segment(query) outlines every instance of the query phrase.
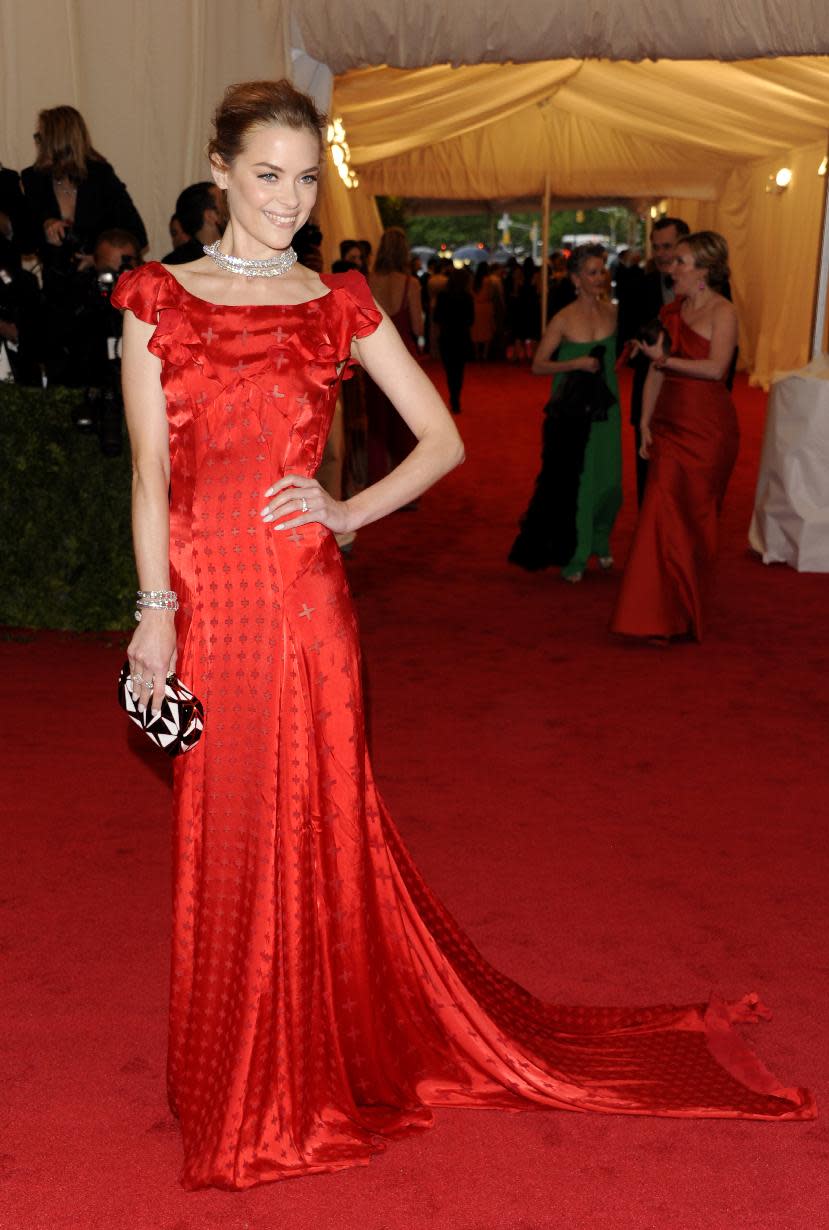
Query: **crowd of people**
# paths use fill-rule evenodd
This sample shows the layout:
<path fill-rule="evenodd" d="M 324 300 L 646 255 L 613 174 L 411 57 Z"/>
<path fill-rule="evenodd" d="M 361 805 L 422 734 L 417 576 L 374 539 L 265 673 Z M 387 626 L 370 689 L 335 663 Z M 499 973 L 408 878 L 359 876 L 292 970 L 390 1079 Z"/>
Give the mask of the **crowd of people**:
<path fill-rule="evenodd" d="M 727 243 L 721 235 L 706 231 L 693 234 L 682 218 L 662 217 L 651 228 L 652 264 L 643 270 L 638 252 L 622 252 L 615 265 L 616 304 L 607 295 L 606 253 L 600 245 L 586 243 L 572 251 L 567 267 L 576 293 L 575 301 L 553 315 L 535 353 L 533 372 L 554 377 L 545 409 L 541 467 L 509 559 L 530 571 L 558 564 L 564 581 L 580 583 L 593 556 L 604 570 L 614 567 L 609 538 L 621 503 L 621 441 L 617 362 L 633 366 L 631 407 L 640 509 L 633 542 L 610 625 L 614 632 L 664 643 L 679 636 L 702 640 L 706 597 L 717 552 L 718 519 L 739 446 L 737 418 L 730 393 L 737 357 L 737 319 L 730 292 Z"/>

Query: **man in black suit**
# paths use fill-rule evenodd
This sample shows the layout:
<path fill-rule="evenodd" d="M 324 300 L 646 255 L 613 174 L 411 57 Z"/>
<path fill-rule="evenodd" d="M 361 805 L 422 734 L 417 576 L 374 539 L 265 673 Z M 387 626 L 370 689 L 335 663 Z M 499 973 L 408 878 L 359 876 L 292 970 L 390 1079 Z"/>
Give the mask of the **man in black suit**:
<path fill-rule="evenodd" d="M 674 295 L 672 279 L 670 273 L 676 245 L 682 237 L 691 233 L 688 224 L 680 218 L 666 216 L 655 221 L 651 230 L 651 244 L 653 268 L 640 279 L 638 301 L 632 304 L 627 319 L 631 337 L 636 337 L 641 326 L 656 318 L 664 305 L 673 301 Z M 637 489 L 638 501 L 641 507 L 647 478 L 648 462 L 640 457 L 641 437 L 640 424 L 644 386 L 650 364 L 646 356 L 640 353 L 631 361 L 634 370 L 630 418 L 635 434 Z"/>
<path fill-rule="evenodd" d="M 203 256 L 203 246 L 212 243 L 221 237 L 226 221 L 224 198 L 221 191 L 214 182 L 203 181 L 186 187 L 179 195 L 176 202 L 175 215 L 189 238 L 186 242 L 175 248 L 163 258 L 163 263 L 172 265 L 188 263 Z"/>

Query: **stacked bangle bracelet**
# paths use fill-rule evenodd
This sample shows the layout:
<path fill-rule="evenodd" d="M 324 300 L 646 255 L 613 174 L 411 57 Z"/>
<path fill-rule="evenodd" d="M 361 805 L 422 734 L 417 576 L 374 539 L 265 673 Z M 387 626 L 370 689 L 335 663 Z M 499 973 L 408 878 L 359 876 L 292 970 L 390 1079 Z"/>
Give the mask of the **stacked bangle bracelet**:
<path fill-rule="evenodd" d="M 140 622 L 142 615 L 142 609 L 155 609 L 174 611 L 180 609 L 176 592 L 171 590 L 154 590 L 146 591 L 138 590 L 137 597 L 135 619 Z"/>

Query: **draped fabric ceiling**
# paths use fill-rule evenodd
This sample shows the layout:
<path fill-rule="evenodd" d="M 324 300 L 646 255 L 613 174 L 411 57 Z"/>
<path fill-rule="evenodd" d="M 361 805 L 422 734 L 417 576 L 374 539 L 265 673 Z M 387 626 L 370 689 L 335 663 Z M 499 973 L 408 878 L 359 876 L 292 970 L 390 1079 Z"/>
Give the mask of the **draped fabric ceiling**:
<path fill-rule="evenodd" d="M 448 64 L 418 69 L 372 68 L 344 73 L 335 81 L 334 110 L 343 117 L 361 186 L 367 193 L 502 203 L 511 199 L 541 198 L 548 172 L 553 196 L 573 201 L 625 200 L 641 210 L 660 199 L 690 223 L 722 230 L 731 244 L 735 289 L 743 326 L 742 355 L 755 380 L 766 385 L 775 369 L 801 366 L 809 357 L 810 332 L 825 179 L 817 175 L 829 132 L 829 56 L 744 61 L 739 63 L 672 61 L 637 63 L 574 60 L 452 68 Z M 795 172 L 786 194 L 768 193 L 769 176 L 785 164 Z"/>
<path fill-rule="evenodd" d="M 452 68 L 445 65 L 410 71 L 380 67 L 345 74 L 336 80 L 335 108 L 345 119 L 353 160 L 370 191 L 410 196 L 501 198 L 541 195 L 547 170 L 556 195 L 594 197 L 684 196 L 707 200 L 719 198 L 735 163 L 778 155 L 782 151 L 825 140 L 829 123 L 829 56 L 815 59 L 757 60 L 735 64 L 663 61 L 655 63 L 565 61 Z"/>

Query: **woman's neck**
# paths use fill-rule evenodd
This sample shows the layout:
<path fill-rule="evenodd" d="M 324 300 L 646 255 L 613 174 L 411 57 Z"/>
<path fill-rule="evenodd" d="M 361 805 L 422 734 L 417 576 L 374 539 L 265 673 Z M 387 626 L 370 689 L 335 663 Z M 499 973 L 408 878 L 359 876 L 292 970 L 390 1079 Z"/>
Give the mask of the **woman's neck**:
<path fill-rule="evenodd" d="M 713 297 L 713 293 L 709 286 L 705 287 L 687 296 L 687 301 L 693 312 L 703 310 Z"/>

